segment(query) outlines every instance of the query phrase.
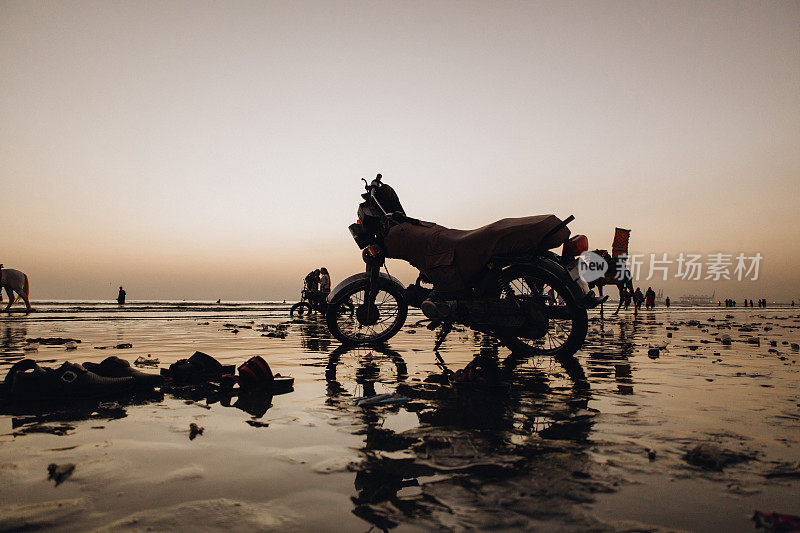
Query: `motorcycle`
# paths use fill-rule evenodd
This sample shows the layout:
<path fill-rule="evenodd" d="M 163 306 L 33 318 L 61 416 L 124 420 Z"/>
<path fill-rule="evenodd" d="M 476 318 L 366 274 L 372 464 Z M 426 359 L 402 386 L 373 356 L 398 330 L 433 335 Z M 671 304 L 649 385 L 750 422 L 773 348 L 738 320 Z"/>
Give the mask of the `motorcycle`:
<path fill-rule="evenodd" d="M 327 301 L 325 295 L 320 291 L 308 288 L 308 284 L 304 282 L 304 287 L 301 292 L 301 300 L 290 307 L 290 318 L 296 314 L 301 318 L 305 312 L 308 316 L 313 312 L 325 313 L 327 309 Z"/>
<path fill-rule="evenodd" d="M 438 348 L 456 323 L 493 336 L 516 352 L 568 358 L 581 348 L 588 330 L 587 310 L 601 303 L 580 276 L 580 255 L 588 249 L 588 239 L 583 235 L 571 236 L 567 226 L 575 217 L 560 220 L 554 214 L 504 219 L 472 231 L 451 229 L 407 216 L 395 191 L 378 176 L 370 182 L 362 178 L 366 190 L 358 209 L 358 220 L 348 228 L 362 254 L 366 269 L 340 282 L 329 295 L 326 322 L 331 334 L 344 344 L 369 344 L 382 343 L 393 337 L 405 324 L 409 306 L 419 307 L 430 321 L 429 330 L 440 328 L 434 349 Z M 387 258 L 404 259 L 421 272 L 415 283 L 405 287 L 395 278 L 381 271 Z M 560 255 L 550 251 L 561 246 Z"/>
<path fill-rule="evenodd" d="M 327 312 L 328 306 L 327 298 L 326 294 L 321 291 L 309 288 L 307 282 L 304 282 L 304 287 L 301 292 L 301 300 L 290 307 L 290 317 L 298 316 L 302 318 L 304 313 L 309 317 L 312 312 L 319 313 L 323 315 Z M 354 310 L 351 302 L 346 301 L 341 304 L 345 310 L 352 315 Z"/>

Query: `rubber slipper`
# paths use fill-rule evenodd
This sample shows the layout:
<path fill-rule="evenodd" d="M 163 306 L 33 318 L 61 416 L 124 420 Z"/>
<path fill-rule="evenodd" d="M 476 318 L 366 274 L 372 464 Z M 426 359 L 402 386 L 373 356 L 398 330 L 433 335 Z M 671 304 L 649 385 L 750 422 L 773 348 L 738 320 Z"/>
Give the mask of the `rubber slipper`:
<path fill-rule="evenodd" d="M 167 369 L 161 369 L 161 376 L 172 379 L 176 384 L 197 384 L 212 381 L 219 381 L 223 374 L 231 374 L 235 372 L 235 365 L 223 365 L 210 355 L 197 351 L 189 359 L 182 359 L 174 363 Z"/>
<path fill-rule="evenodd" d="M 277 374 L 273 374 L 267 362 L 260 356 L 254 356 L 238 367 L 238 372 L 237 381 L 243 390 L 261 390 L 273 392 L 286 391 L 292 389 L 294 382 L 294 378 Z"/>
<path fill-rule="evenodd" d="M 148 373 L 139 370 L 132 367 L 129 362 L 116 356 L 111 356 L 98 363 L 85 362 L 82 366 L 88 370 L 100 376 L 116 378 L 119 377 L 134 377 L 137 388 L 153 388 L 163 385 L 164 378 L 160 375 Z"/>
<path fill-rule="evenodd" d="M 77 364 L 66 362 L 56 369 L 44 368 L 30 360 L 22 360 L 13 366 L 9 371 L 11 375 L 9 392 L 11 396 L 35 399 L 40 398 L 81 398 L 115 396 L 129 394 L 134 390 L 135 384 L 134 377 L 119 377 L 115 378 L 100 376 Z"/>

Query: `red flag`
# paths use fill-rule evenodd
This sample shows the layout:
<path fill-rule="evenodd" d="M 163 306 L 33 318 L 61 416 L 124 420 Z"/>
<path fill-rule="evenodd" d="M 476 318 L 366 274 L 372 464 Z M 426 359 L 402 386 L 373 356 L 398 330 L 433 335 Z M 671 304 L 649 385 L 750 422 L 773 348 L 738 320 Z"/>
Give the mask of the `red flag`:
<path fill-rule="evenodd" d="M 617 227 L 615 229 L 615 233 L 612 248 L 612 256 L 627 255 L 628 253 L 628 247 L 630 235 L 630 230 Z"/>

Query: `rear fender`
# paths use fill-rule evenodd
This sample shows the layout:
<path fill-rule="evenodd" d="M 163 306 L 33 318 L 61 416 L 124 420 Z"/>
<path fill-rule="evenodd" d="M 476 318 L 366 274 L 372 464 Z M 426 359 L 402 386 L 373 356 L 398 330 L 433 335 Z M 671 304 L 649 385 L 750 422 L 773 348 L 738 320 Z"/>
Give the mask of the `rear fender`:
<path fill-rule="evenodd" d="M 334 303 L 339 295 L 343 292 L 345 288 L 354 283 L 368 280 L 368 276 L 364 271 L 350 276 L 337 284 L 328 296 L 327 300 L 329 304 Z M 402 284 L 398 279 L 383 272 L 379 272 L 379 279 L 382 279 L 397 286 L 402 291 L 406 290 Z"/>

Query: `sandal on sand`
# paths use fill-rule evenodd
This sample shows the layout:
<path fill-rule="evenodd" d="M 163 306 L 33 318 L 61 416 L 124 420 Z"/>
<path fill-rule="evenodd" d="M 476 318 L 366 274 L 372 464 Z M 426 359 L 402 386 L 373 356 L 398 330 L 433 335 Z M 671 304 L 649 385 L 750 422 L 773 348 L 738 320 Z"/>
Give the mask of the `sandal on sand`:
<path fill-rule="evenodd" d="M 138 389 L 149 389 L 163 385 L 164 378 L 160 375 L 143 372 L 133 368 L 129 362 L 116 356 L 111 356 L 98 363 L 85 362 L 82 366 L 91 372 L 101 376 L 113 378 L 124 377 L 133 377 Z"/>
<path fill-rule="evenodd" d="M 35 361 L 28 359 L 23 359 L 11 367 L 5 379 L 6 387 L 6 393 L 11 396 L 33 399 L 56 398 L 86 398 L 123 395 L 132 392 L 135 386 L 134 377 L 106 377 L 98 375 L 77 364 L 66 362 L 56 369 L 40 367 Z"/>
<path fill-rule="evenodd" d="M 238 367 L 239 374 L 237 380 L 242 389 L 251 390 L 285 391 L 292 388 L 294 383 L 294 378 L 277 374 L 273 374 L 267 362 L 260 356 L 254 356 Z"/>
<path fill-rule="evenodd" d="M 232 374 L 235 370 L 235 365 L 223 365 L 210 355 L 197 351 L 189 359 L 182 359 L 170 365 L 169 369 L 161 369 L 161 376 L 172 379 L 176 384 L 198 384 L 213 381 L 218 382 L 223 374 Z"/>

